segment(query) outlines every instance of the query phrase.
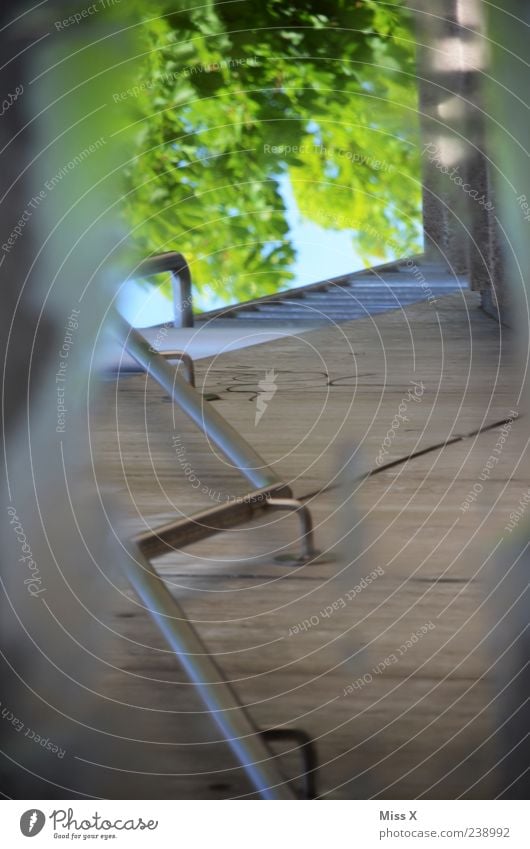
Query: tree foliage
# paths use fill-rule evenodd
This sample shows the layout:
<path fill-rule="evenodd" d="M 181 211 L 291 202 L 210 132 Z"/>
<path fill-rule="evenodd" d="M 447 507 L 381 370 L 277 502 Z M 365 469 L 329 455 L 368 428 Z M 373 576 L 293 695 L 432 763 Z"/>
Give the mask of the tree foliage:
<path fill-rule="evenodd" d="M 177 248 L 189 259 L 196 288 L 207 302 L 209 292 L 229 303 L 273 292 L 290 285 L 295 249 L 290 239 L 279 178 L 288 174 L 301 216 L 323 226 L 350 231 L 355 250 L 368 262 L 393 256 L 400 245 L 404 255 L 418 248 L 420 194 L 413 40 L 408 15 L 402 6 L 365 0 L 243 0 L 211 2 L 189 9 L 190 0 L 179 0 L 146 15 L 141 27 L 137 85 L 119 99 L 135 109 L 136 149 L 126 174 L 127 218 L 136 244 L 144 254 Z"/>

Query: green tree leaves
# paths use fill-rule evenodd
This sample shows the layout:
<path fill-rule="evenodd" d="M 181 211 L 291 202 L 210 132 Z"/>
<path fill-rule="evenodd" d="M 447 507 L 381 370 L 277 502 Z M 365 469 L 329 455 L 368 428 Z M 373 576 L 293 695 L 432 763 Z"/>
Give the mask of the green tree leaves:
<path fill-rule="evenodd" d="M 178 249 L 189 259 L 196 288 L 208 294 L 212 280 L 225 280 L 224 301 L 231 302 L 278 291 L 291 283 L 295 247 L 291 242 L 278 177 L 288 173 L 301 215 L 320 225 L 349 231 L 356 250 L 367 261 L 391 257 L 401 245 L 403 255 L 417 250 L 420 213 L 419 155 L 413 44 L 406 11 L 399 5 L 378 4 L 369 0 L 325 2 L 314 0 L 213 3 L 186 10 L 187 3 L 180 1 L 143 22 L 138 80 L 141 92 L 130 100 L 137 115 L 136 154 L 127 173 L 127 218 L 141 253 Z"/>

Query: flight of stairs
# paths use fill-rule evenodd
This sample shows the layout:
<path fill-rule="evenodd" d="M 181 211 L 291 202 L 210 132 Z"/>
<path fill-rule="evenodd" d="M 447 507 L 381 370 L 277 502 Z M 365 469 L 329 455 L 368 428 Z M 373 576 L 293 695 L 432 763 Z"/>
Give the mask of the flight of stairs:
<path fill-rule="evenodd" d="M 330 280 L 198 315 L 195 323 L 200 324 L 205 321 L 229 325 L 236 321 L 250 323 L 273 322 L 280 325 L 299 325 L 300 322 L 309 326 L 349 320 L 401 308 L 419 301 L 438 299 L 461 289 L 467 289 L 467 278 L 453 274 L 446 265 L 422 262 L 421 257 L 415 257 L 412 264 L 402 261 L 364 270 Z"/>

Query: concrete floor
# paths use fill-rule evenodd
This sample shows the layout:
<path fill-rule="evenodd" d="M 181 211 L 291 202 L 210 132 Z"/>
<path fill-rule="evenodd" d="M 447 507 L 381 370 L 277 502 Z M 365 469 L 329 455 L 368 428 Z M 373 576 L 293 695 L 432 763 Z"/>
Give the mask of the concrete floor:
<path fill-rule="evenodd" d="M 498 631 L 499 610 L 517 587 L 503 580 L 514 537 L 503 528 L 528 485 L 519 469 L 526 450 L 526 429 L 518 399 L 520 382 L 503 330 L 480 311 L 477 294 L 462 292 L 431 303 L 220 353 L 196 363 L 199 389 L 217 394 L 216 406 L 311 508 L 322 559 L 303 567 L 275 560 L 300 544 L 297 518 L 285 513 L 264 513 L 252 522 L 156 560 L 156 564 L 261 728 L 295 726 L 314 737 L 319 754 L 318 791 L 324 798 L 487 798 L 502 792 L 509 779 L 499 764 L 505 743 L 500 719 L 505 709 L 496 674 L 509 629 Z M 106 710 L 106 728 L 135 728 L 138 742 L 123 741 L 102 760 L 79 755 L 80 783 L 110 780 L 118 762 L 125 796 L 164 798 L 228 798 L 253 793 L 195 697 L 177 663 L 130 592 L 125 594 L 111 626 L 122 636 L 109 646 L 110 667 L 103 683 L 117 704 Z M 246 493 L 248 486 L 144 375 L 130 374 L 106 384 L 94 426 L 102 497 L 119 501 L 126 533 L 133 533 Z M 277 388 L 258 424 L 255 417 L 259 381 L 274 368 Z M 300 774 L 300 763 L 293 750 L 281 760 L 290 777 Z M 499 461 L 484 475 L 485 464 L 493 454 Z M 471 494 L 483 475 L 480 497 Z"/>

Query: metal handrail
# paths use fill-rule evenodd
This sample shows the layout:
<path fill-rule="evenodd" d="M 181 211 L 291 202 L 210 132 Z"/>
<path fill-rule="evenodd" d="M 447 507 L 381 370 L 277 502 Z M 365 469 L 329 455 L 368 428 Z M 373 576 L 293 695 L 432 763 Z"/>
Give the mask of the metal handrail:
<path fill-rule="evenodd" d="M 127 560 L 127 574 L 132 585 L 169 645 L 177 655 L 204 704 L 262 799 L 273 800 L 294 800 L 296 796 L 286 779 L 280 773 L 277 760 L 232 688 L 225 678 L 182 609 L 148 559 L 143 556 L 139 550 L 132 549 Z"/>
<path fill-rule="evenodd" d="M 178 372 L 162 355 L 153 349 L 139 331 L 135 329 L 116 311 L 113 320 L 113 329 L 115 336 L 142 368 L 158 382 L 168 394 L 232 463 L 234 467 L 246 477 L 255 489 L 275 487 L 283 483 L 278 476 L 232 426 L 210 405 L 205 405 L 203 398 Z"/>
<path fill-rule="evenodd" d="M 214 532 L 230 525 L 234 521 L 249 517 L 256 508 L 298 509 L 302 506 L 289 499 L 292 494 L 290 489 L 226 420 L 187 382 L 162 354 L 152 348 L 142 335 L 115 311 L 113 326 L 115 336 L 146 373 L 154 378 L 180 407 L 248 480 L 257 490 L 235 505 L 228 505 L 191 519 L 167 525 L 138 537 L 127 563 L 127 574 L 132 585 L 167 641 L 178 657 L 208 710 L 262 799 L 291 800 L 298 798 L 278 768 L 277 760 L 265 742 L 267 738 L 257 728 L 202 642 L 198 634 L 150 561 L 149 556 L 165 553 L 175 540 L 175 535 L 184 533 L 189 540 L 203 521 L 209 522 L 208 531 Z M 307 552 L 313 553 L 311 522 L 302 508 L 300 514 L 307 527 Z"/>
<path fill-rule="evenodd" d="M 135 271 L 135 276 L 146 277 L 170 271 L 172 278 L 173 303 L 174 311 L 174 327 L 193 327 L 194 323 L 192 305 L 192 282 L 190 269 L 183 255 L 177 252 L 166 252 L 148 258 L 142 261 Z"/>

